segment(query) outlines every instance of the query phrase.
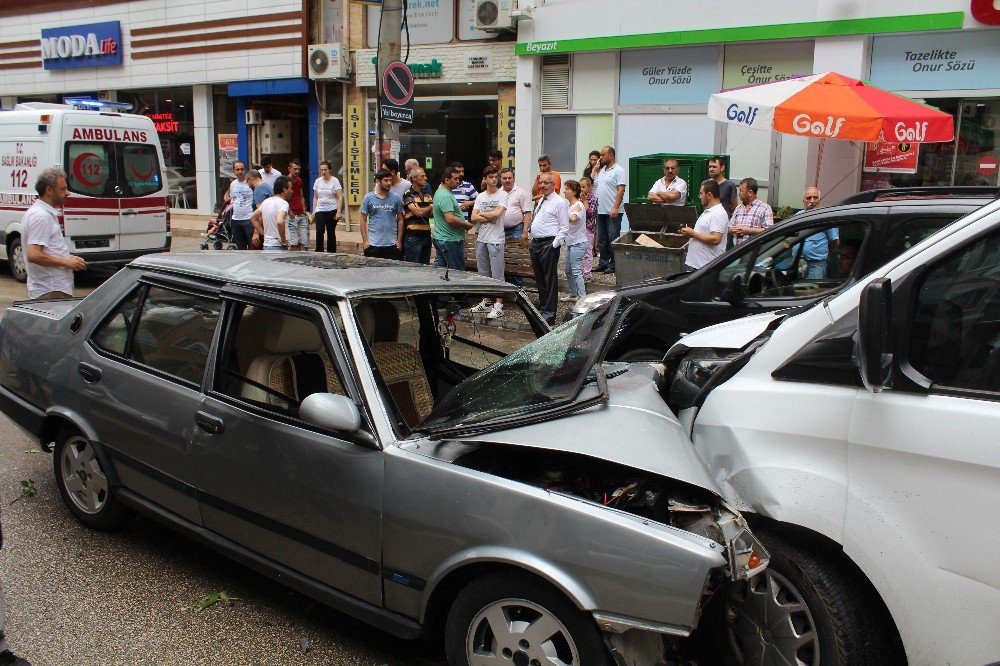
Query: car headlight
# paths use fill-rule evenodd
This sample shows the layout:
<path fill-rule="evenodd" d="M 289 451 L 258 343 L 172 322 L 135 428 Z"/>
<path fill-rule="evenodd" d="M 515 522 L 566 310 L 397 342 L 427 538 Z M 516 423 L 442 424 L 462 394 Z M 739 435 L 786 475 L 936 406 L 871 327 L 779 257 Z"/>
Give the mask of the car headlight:
<path fill-rule="evenodd" d="M 615 292 L 609 291 L 600 291 L 585 296 L 578 300 L 572 309 L 572 315 L 578 316 L 603 305 L 616 296 Z"/>
<path fill-rule="evenodd" d="M 750 358 L 743 350 L 718 350 L 711 348 L 695 348 L 665 359 L 668 371 L 669 391 L 666 401 L 677 411 L 697 405 L 702 392 L 734 362 L 744 357 Z"/>

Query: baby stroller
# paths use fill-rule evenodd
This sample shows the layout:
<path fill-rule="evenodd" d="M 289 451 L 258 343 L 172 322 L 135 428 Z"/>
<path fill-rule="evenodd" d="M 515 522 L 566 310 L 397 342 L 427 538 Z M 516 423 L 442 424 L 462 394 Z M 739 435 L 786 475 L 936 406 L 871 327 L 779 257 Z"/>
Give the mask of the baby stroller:
<path fill-rule="evenodd" d="M 205 239 L 201 244 L 201 250 L 208 250 L 210 247 L 215 250 L 236 250 L 237 246 L 233 240 L 232 231 L 233 203 L 229 201 L 224 203 L 222 208 L 210 222 L 206 231 L 200 235 Z"/>

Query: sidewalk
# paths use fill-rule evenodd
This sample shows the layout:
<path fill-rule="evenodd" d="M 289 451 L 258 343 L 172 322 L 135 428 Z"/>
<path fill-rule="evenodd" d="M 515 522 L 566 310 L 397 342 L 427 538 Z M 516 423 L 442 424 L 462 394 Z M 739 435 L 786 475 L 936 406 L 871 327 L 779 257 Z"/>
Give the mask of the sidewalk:
<path fill-rule="evenodd" d="M 174 236 L 199 237 L 205 232 L 209 222 L 214 216 L 193 215 L 185 214 L 171 214 L 171 225 Z M 339 225 L 337 231 L 337 248 L 339 252 L 354 254 L 362 254 L 362 244 L 361 235 L 359 230 L 348 231 Z M 615 276 L 594 273 L 585 279 L 586 291 L 590 293 L 615 286 Z M 563 264 L 560 260 L 559 273 L 559 287 L 560 295 L 569 293 L 568 283 L 563 272 Z M 534 281 L 526 278 L 525 285 L 526 290 L 534 291 Z M 315 242 L 313 227 L 310 231 L 311 240 Z M 565 304 L 559 303 L 561 312 Z"/>

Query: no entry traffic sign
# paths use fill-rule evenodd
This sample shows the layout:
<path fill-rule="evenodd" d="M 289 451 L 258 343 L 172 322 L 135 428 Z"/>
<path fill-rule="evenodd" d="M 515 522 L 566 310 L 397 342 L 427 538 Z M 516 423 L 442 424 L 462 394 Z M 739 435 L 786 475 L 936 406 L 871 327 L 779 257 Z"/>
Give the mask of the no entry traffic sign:
<path fill-rule="evenodd" d="M 1000 162 L 996 157 L 990 156 L 984 156 L 979 161 L 977 167 L 980 174 L 989 177 L 995 177 L 1000 169 Z"/>

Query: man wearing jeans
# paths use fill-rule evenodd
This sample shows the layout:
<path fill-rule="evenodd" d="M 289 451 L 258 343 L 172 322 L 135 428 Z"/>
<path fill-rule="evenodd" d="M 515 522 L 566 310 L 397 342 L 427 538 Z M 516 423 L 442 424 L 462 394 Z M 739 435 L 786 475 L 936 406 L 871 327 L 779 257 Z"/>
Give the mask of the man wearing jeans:
<path fill-rule="evenodd" d="M 465 220 L 461 207 L 452 191 L 461 185 L 461 172 L 457 167 L 450 166 L 445 168 L 442 181 L 434 196 L 433 203 L 433 213 L 434 221 L 432 240 L 436 253 L 435 265 L 458 270 L 465 270 L 464 251 L 463 246 L 466 232 L 473 225 Z"/>
<path fill-rule="evenodd" d="M 595 184 L 595 192 L 598 202 L 597 228 L 600 253 L 600 261 L 594 272 L 615 273 L 615 259 L 611 243 L 619 237 L 621 229 L 621 216 L 620 211 L 627 181 L 624 168 L 616 162 L 616 156 L 614 148 L 610 146 L 604 146 L 601 151 L 600 162 L 601 168 Z"/>

